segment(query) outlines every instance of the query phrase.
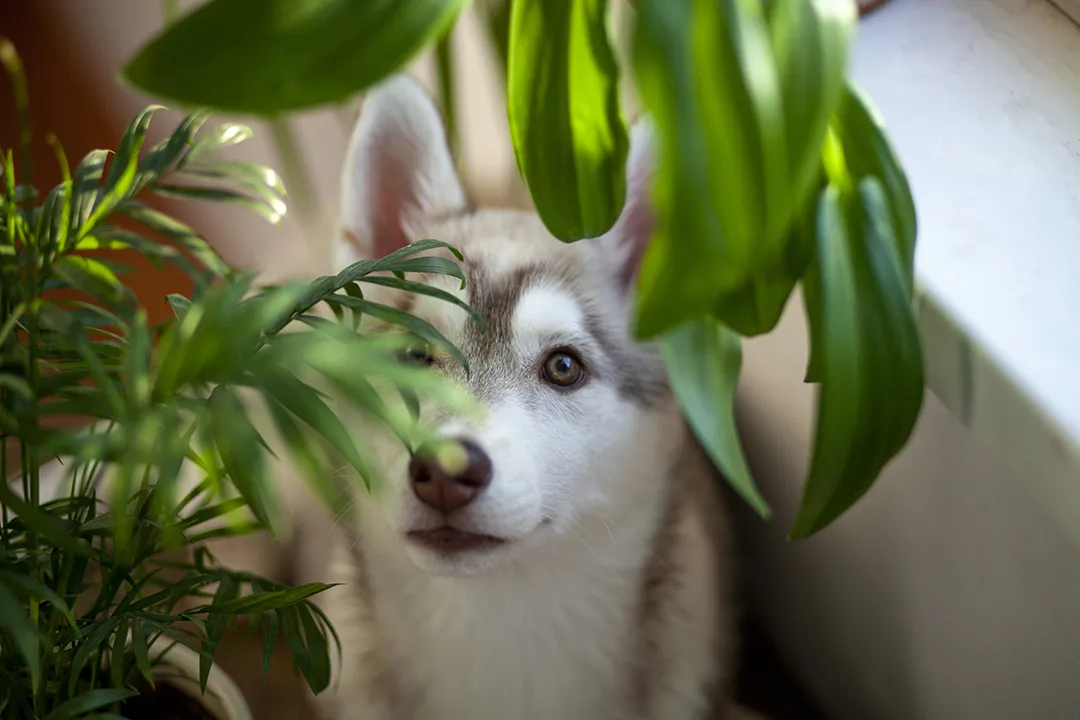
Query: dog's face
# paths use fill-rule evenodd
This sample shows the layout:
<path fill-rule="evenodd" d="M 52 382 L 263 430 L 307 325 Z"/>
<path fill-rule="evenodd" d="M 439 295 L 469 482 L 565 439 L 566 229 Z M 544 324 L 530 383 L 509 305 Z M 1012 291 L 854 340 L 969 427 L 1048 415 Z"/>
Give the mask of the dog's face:
<path fill-rule="evenodd" d="M 386 442 L 381 462 L 384 482 L 371 499 L 362 533 L 387 533 L 383 540 L 401 545 L 420 567 L 442 574 L 473 574 L 579 536 L 595 524 L 617 533 L 620 521 L 656 492 L 682 443 L 684 431 L 656 348 L 630 341 L 632 278 L 653 224 L 646 199 L 648 150 L 643 126 L 634 128 L 627 205 L 618 223 L 606 237 L 566 245 L 551 236 L 534 214 L 500 211 L 470 211 L 454 171 L 438 114 L 415 82 L 399 76 L 369 94 L 352 139 L 344 173 L 342 231 L 338 261 L 343 266 L 365 256 L 380 256 L 423 237 L 448 241 L 465 255 L 466 289 L 449 277 L 427 275 L 424 282 L 459 296 L 487 319 L 486 329 L 455 306 L 437 298 L 376 287 L 365 290 L 367 299 L 401 308 L 427 321 L 464 352 L 470 363 L 469 374 L 436 348 L 425 349 L 416 357 L 463 382 L 487 409 L 482 421 L 421 413 L 444 436 L 462 441 L 468 456 L 464 466 L 447 469 L 428 457 L 411 457 L 400 444 Z"/>

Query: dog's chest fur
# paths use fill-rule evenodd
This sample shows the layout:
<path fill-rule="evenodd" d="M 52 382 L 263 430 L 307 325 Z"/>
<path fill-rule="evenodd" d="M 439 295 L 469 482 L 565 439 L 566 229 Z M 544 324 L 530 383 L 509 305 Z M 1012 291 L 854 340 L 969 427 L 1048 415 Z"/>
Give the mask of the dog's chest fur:
<path fill-rule="evenodd" d="M 616 555 L 600 566 L 584 546 L 550 554 L 543 559 L 464 584 L 449 578 L 420 577 L 371 560 L 368 564 L 371 583 L 387 590 L 385 598 L 375 597 L 377 612 L 385 622 L 387 645 L 403 675 L 403 690 L 418 700 L 415 716 L 426 718 L 476 718 L 481 707 L 490 718 L 625 718 L 632 698 L 632 666 L 640 614 L 639 594 L 644 570 L 640 559 L 648 555 L 647 536 L 624 536 Z"/>
<path fill-rule="evenodd" d="M 671 677 L 674 656 L 698 667 L 715 667 L 723 649 L 718 643 L 716 576 L 703 564 L 716 561 L 708 542 L 683 505 L 677 518 L 659 492 L 657 503 L 620 523 L 617 543 L 607 528 L 582 526 L 574 542 L 554 547 L 522 564 L 464 582 L 450 577 L 434 577 L 417 571 L 393 546 L 372 535 L 345 539 L 336 550 L 334 581 L 346 583 L 323 598 L 341 636 L 345 659 L 329 713 L 340 720 L 405 719 L 444 720 L 530 719 L 592 720 L 668 717 L 657 713 L 665 704 L 656 690 L 683 696 L 680 707 L 708 711 L 707 685 L 723 678 L 688 674 L 689 685 L 680 693 L 680 677 Z"/>

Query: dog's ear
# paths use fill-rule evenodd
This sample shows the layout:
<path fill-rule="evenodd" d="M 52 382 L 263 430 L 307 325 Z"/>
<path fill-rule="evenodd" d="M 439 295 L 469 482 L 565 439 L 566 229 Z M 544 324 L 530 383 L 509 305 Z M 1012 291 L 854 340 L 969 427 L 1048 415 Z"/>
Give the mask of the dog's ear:
<path fill-rule="evenodd" d="M 627 189 L 624 207 L 614 226 L 600 238 L 604 253 L 610 258 L 617 280 L 622 290 L 628 290 L 634 282 L 642 258 L 656 228 L 656 220 L 651 198 L 653 174 L 655 165 L 655 145 L 653 129 L 646 118 L 641 118 L 630 128 L 630 146 L 627 163 Z"/>
<path fill-rule="evenodd" d="M 347 150 L 342 180 L 341 235 L 336 253 L 339 268 L 357 260 L 382 256 L 410 243 L 410 225 L 426 217 L 465 209 L 466 199 L 452 160 L 441 119 L 434 105 L 418 83 L 405 75 L 396 75 L 380 84 L 367 95 Z"/>

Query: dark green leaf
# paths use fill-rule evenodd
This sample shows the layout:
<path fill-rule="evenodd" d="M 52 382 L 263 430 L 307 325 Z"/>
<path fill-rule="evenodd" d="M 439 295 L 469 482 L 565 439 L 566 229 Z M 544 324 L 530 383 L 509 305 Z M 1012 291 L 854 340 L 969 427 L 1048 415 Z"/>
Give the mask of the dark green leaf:
<path fill-rule="evenodd" d="M 132 628 L 131 646 L 137 667 L 141 676 L 147 681 L 151 682 L 151 669 L 149 659 L 149 650 L 146 635 L 143 624 L 139 619 L 132 620 Z"/>
<path fill-rule="evenodd" d="M 39 638 L 37 631 L 29 616 L 27 608 L 0 582 L 0 626 L 14 639 L 14 644 L 25 660 L 30 676 L 33 687 L 38 688 L 41 681 L 41 664 Z"/>
<path fill-rule="evenodd" d="M 96 709 L 117 703 L 139 694 L 133 690 L 123 689 L 96 689 L 63 703 L 46 716 L 44 720 L 71 720 Z"/>
<path fill-rule="evenodd" d="M 264 613 L 270 610 L 282 610 L 335 586 L 321 583 L 309 583 L 293 588 L 255 593 L 241 597 L 219 604 L 214 604 L 197 608 L 191 612 L 208 613 L 219 613 L 231 615 Z"/>
<path fill-rule="evenodd" d="M 857 196 L 845 198 L 833 187 L 826 188 L 819 205 L 816 244 L 817 293 L 813 299 L 821 303 L 811 319 L 820 326 L 811 331 L 820 359 L 821 380 L 815 446 L 803 499 L 790 537 L 803 538 L 825 527 L 854 504 L 870 487 L 885 466 L 907 442 L 921 408 L 924 381 L 920 338 L 912 303 L 905 286 L 903 259 L 898 251 L 885 191 L 875 178 L 860 182 Z"/>
<path fill-rule="evenodd" d="M 622 210 L 626 192 L 625 170 L 629 143 L 619 104 L 618 67 L 607 33 L 607 0 L 514 0 L 511 12 L 507 85 L 509 125 L 517 163 L 540 216 L 551 233 L 565 242 L 599 236 L 613 227 Z"/>
<path fill-rule="evenodd" d="M 262 657 L 263 683 L 265 684 L 267 680 L 278 636 L 279 624 L 277 611 L 271 610 L 266 612 L 262 616 L 262 646 L 263 650 Z"/>
<path fill-rule="evenodd" d="M 200 690 L 205 694 L 209 674 L 212 664 L 212 649 L 218 645 L 229 621 L 229 616 L 221 613 L 210 613 L 207 619 L 206 637 L 203 648 L 206 653 L 200 657 Z M 234 600 L 239 596 L 239 587 L 232 576 L 225 575 L 220 581 L 213 599 L 213 605 L 219 606 Z"/>
<path fill-rule="evenodd" d="M 325 633 L 319 625 L 308 608 L 302 605 L 296 605 L 295 610 L 299 616 L 304 635 L 309 658 L 309 671 L 305 675 L 309 685 L 313 692 L 318 693 L 326 689 L 329 685 L 331 678 L 331 670 L 328 641 Z"/>
<path fill-rule="evenodd" d="M 341 2 L 337 0 L 312 0 L 299 4 L 292 0 L 211 0 L 169 27 L 145 46 L 123 70 L 124 79 L 143 91 L 187 105 L 266 116 L 343 101 L 399 68 L 431 39 L 442 33 L 464 5 L 466 0 L 367 0 L 363 2 Z"/>
<path fill-rule="evenodd" d="M 916 210 L 905 172 L 885 133 L 882 120 L 866 96 L 849 84 L 833 122 L 841 145 L 848 173 L 856 182 L 867 177 L 876 177 L 883 183 L 898 251 L 901 258 L 908 295 L 912 297 L 914 290 L 914 259 L 917 224 Z"/>

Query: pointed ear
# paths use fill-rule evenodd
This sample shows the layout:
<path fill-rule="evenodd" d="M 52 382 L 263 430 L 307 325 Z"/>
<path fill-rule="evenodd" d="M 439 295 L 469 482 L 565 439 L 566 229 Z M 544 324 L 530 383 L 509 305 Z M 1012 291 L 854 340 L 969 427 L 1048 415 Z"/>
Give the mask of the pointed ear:
<path fill-rule="evenodd" d="M 656 221 L 651 199 L 653 174 L 655 165 L 655 146 L 653 129 L 646 118 L 641 118 L 630 128 L 630 147 L 627 163 L 627 189 L 624 207 L 614 226 L 600 239 L 603 251 L 610 259 L 618 282 L 622 290 L 629 290 L 635 280 L 642 258 L 656 228 Z"/>
<path fill-rule="evenodd" d="M 466 198 L 455 170 L 440 117 L 432 102 L 418 83 L 405 75 L 395 75 L 370 91 L 364 102 L 347 150 L 342 180 L 341 231 L 336 250 L 339 268 L 361 259 L 379 257 L 402 247 L 413 239 L 410 235 L 410 227 L 422 218 L 463 210 L 466 206 Z"/>

